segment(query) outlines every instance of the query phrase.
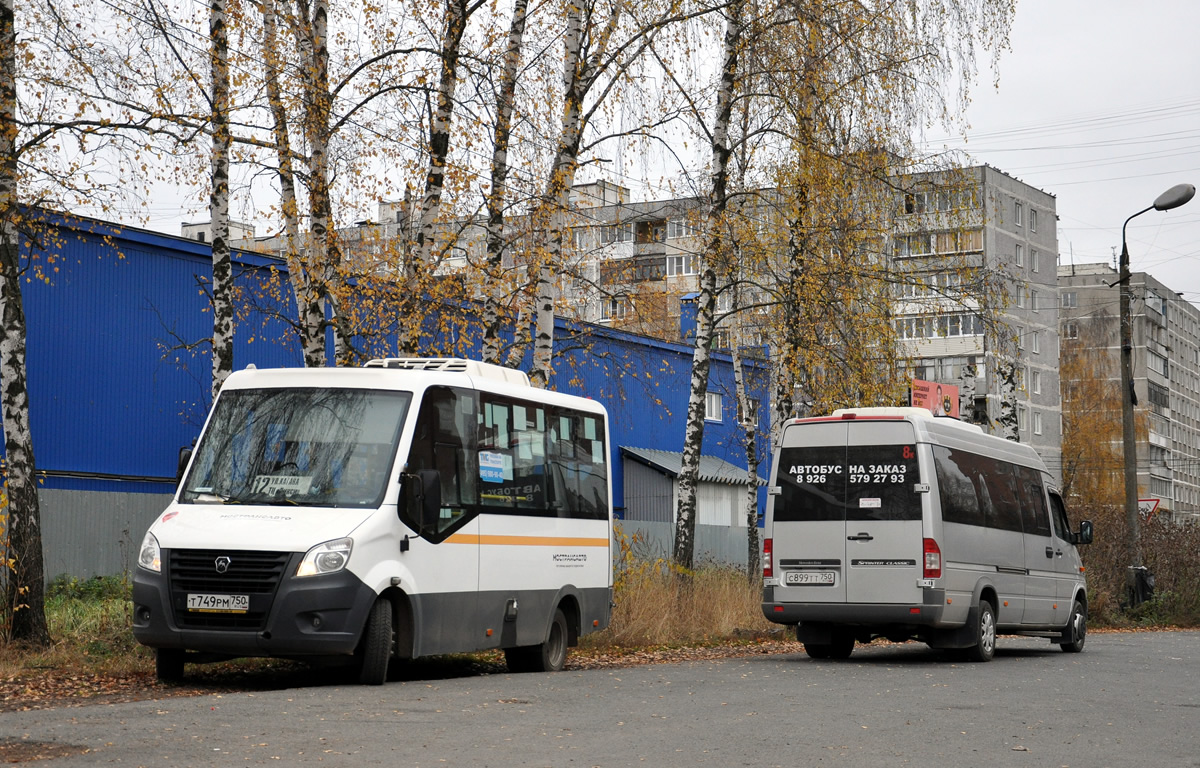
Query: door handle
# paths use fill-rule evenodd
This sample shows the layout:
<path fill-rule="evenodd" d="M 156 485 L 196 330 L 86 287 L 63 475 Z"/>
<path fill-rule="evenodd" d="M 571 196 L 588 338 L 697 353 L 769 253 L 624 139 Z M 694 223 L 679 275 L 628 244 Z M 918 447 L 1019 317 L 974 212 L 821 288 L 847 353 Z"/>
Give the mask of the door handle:
<path fill-rule="evenodd" d="M 864 532 L 860 532 L 859 534 L 847 537 L 847 540 L 852 541 L 871 541 L 874 537 L 868 533 Z"/>
<path fill-rule="evenodd" d="M 1053 548 L 1048 545 L 1045 549 L 1045 554 L 1047 558 L 1053 558 L 1054 554 Z"/>

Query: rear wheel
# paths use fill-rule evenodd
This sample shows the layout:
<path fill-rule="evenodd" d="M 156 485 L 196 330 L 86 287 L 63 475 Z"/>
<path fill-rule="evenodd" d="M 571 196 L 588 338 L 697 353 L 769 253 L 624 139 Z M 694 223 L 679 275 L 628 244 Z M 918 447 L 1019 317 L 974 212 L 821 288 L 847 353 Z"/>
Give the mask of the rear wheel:
<path fill-rule="evenodd" d="M 1069 622 L 1063 636 L 1065 641 L 1059 644 L 1064 652 L 1077 653 L 1083 650 L 1086 638 L 1086 611 L 1080 601 L 1074 600 Z"/>
<path fill-rule="evenodd" d="M 804 643 L 804 652 L 811 658 L 816 659 L 828 659 L 832 654 L 832 645 L 820 644 Z"/>
<path fill-rule="evenodd" d="M 550 627 L 547 639 L 539 645 L 527 646 L 505 649 L 506 664 L 511 672 L 548 672 L 559 671 L 564 667 L 568 649 L 569 635 L 565 616 L 561 609 L 557 609 Z"/>
<path fill-rule="evenodd" d="M 156 675 L 159 680 L 165 682 L 177 682 L 183 679 L 184 673 L 184 665 L 185 651 L 181 649 L 167 648 L 158 648 L 156 652 Z"/>
<path fill-rule="evenodd" d="M 847 631 L 834 631 L 832 638 L 832 642 L 830 648 L 830 657 L 836 659 L 846 659 L 850 657 L 855 647 L 855 638 L 853 634 Z"/>
<path fill-rule="evenodd" d="M 393 626 L 391 602 L 384 598 L 379 598 L 372 606 L 357 653 L 358 671 L 358 680 L 361 685 L 382 685 L 386 680 L 392 646 Z"/>
<path fill-rule="evenodd" d="M 967 650 L 967 655 L 970 660 L 980 662 L 990 661 L 994 656 L 996 644 L 996 627 L 995 612 L 991 603 L 986 600 L 982 600 L 979 605 L 978 618 L 976 629 L 975 644 Z"/>

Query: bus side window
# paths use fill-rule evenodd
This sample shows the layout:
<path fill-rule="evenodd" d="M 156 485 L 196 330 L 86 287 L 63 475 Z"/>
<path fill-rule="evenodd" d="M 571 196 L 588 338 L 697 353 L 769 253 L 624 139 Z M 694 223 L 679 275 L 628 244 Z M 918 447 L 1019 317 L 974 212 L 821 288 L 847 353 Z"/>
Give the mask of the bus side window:
<path fill-rule="evenodd" d="M 1018 488 L 1018 496 L 1021 508 L 1022 520 L 1024 532 L 1042 536 L 1050 536 L 1050 527 L 1045 500 L 1045 491 L 1037 471 L 1027 467 L 1017 466 Z"/>

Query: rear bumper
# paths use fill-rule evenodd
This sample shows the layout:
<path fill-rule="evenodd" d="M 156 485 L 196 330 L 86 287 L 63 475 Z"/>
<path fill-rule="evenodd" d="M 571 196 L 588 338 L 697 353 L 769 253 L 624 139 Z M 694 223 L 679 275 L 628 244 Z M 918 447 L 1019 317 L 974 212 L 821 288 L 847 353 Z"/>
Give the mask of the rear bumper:
<path fill-rule="evenodd" d="M 960 622 L 944 623 L 945 590 L 941 589 L 924 589 L 922 602 L 901 604 L 853 603 L 778 602 L 774 600 L 774 587 L 766 587 L 764 591 L 762 610 L 768 620 L 779 624 L 790 625 L 809 623 L 822 623 L 864 627 L 917 626 L 940 628 L 959 626 Z"/>

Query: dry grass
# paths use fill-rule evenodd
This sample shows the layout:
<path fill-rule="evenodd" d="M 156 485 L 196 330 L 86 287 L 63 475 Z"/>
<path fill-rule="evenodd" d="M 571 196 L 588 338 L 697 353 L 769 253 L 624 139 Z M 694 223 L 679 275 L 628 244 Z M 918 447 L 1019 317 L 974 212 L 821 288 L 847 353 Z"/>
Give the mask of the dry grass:
<path fill-rule="evenodd" d="M 762 588 L 758 579 L 749 580 L 744 572 L 725 565 L 707 564 L 685 573 L 661 558 L 645 556 L 645 549 L 637 537 L 627 537 L 617 528 L 619 555 L 614 587 L 615 608 L 610 627 L 605 631 L 584 637 L 583 647 L 600 649 L 657 646 L 704 645 L 741 637 L 767 635 L 775 626 L 762 617 Z"/>

